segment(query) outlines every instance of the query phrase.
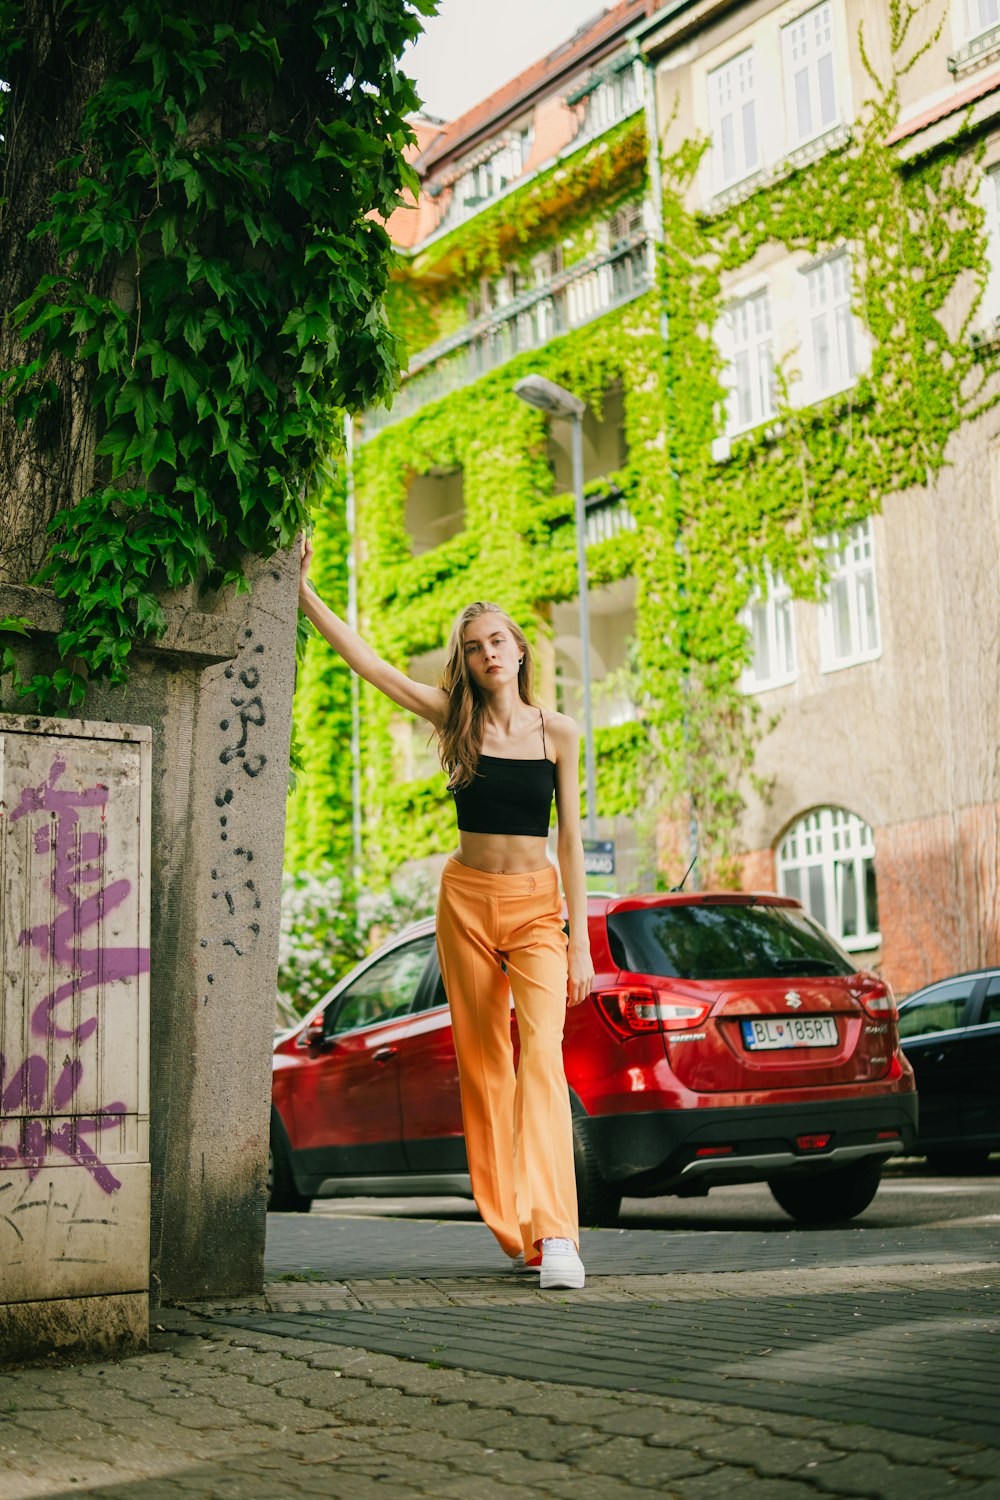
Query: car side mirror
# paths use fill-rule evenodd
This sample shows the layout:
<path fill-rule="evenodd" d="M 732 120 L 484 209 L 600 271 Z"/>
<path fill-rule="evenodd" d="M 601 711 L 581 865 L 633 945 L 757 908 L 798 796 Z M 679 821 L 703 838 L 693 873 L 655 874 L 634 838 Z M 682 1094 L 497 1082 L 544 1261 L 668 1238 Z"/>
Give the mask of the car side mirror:
<path fill-rule="evenodd" d="M 326 1036 L 324 1031 L 325 1021 L 324 1012 L 319 1012 L 309 1023 L 300 1035 L 299 1045 L 314 1052 L 327 1051 L 334 1045 L 332 1039 Z"/>

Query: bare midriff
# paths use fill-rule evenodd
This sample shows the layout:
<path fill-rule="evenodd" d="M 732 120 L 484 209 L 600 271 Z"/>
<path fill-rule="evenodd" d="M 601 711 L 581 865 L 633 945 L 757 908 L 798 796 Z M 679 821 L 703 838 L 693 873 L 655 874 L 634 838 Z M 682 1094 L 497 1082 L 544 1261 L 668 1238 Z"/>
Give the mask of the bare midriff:
<path fill-rule="evenodd" d="M 459 863 L 484 872 L 500 874 L 524 874 L 546 869 L 552 865 L 547 853 L 547 841 L 543 838 L 519 835 L 460 832 L 458 850 L 454 857 Z"/>

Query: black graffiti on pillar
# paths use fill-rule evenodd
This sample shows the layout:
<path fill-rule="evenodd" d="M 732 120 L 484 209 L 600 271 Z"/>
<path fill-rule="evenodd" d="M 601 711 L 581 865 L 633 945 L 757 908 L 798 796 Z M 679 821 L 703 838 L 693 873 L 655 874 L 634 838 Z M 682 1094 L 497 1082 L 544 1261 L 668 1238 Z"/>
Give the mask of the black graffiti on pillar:
<path fill-rule="evenodd" d="M 224 766 L 238 760 L 245 774 L 253 779 L 267 766 L 267 755 L 261 751 L 251 753 L 249 746 L 252 730 L 264 727 L 268 721 L 262 696 L 257 690 L 260 684 L 260 671 L 255 665 L 248 665 L 239 669 L 233 664 L 225 669 L 225 678 L 230 681 L 238 674 L 237 685 L 230 698 L 240 730 L 239 739 L 233 744 L 227 745 L 220 754 L 220 761 Z M 220 728 L 227 733 L 233 725 L 233 719 L 227 717 L 221 721 Z M 248 642 L 254 634 L 251 628 L 244 630 L 244 637 Z M 254 648 L 255 654 L 262 654 L 264 647 L 258 643 Z"/>
<path fill-rule="evenodd" d="M 210 870 L 213 884 L 212 900 L 221 903 L 225 917 L 239 924 L 236 935 L 223 937 L 222 946 L 229 946 L 241 957 L 251 951 L 260 932 L 260 923 L 254 918 L 262 903 L 246 867 L 254 860 L 253 851 L 242 845 L 222 849 L 219 864 Z M 238 740 L 225 746 L 220 755 L 220 762 L 226 766 L 237 764 L 251 778 L 258 776 L 267 764 L 266 755 L 252 747 L 253 732 L 267 723 L 266 712 L 260 691 L 261 674 L 259 666 L 232 664 L 225 669 L 224 676 L 232 685 L 230 701 L 235 713 L 221 721 L 220 728 L 227 734 L 238 723 L 240 731 Z M 219 812 L 220 844 L 229 845 L 229 825 L 235 793 L 233 786 L 227 786 L 216 793 L 215 804 Z M 253 646 L 254 654 L 263 654 L 265 648 L 259 644 Z M 248 627 L 243 636 L 249 643 L 254 633 Z M 237 867 L 232 860 L 241 861 Z M 203 1004 L 209 1001 L 206 993 Z"/>

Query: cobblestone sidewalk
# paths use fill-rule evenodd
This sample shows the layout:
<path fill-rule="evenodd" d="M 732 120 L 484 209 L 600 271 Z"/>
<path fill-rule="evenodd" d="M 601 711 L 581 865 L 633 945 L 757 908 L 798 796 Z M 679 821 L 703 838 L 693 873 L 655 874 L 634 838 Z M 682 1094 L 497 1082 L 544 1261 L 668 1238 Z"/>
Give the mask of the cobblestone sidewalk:
<path fill-rule="evenodd" d="M 346 1500 L 452 1496 L 477 1500 L 621 1500 L 651 1493 L 676 1500 L 784 1500 L 856 1496 L 884 1500 L 1000 1497 L 1000 1449 L 995 1394 L 1000 1384 L 1000 1313 L 995 1256 L 949 1254 L 939 1265 L 885 1263 L 874 1244 L 876 1264 L 845 1252 L 843 1265 L 769 1266 L 760 1269 L 594 1277 L 582 1293 L 541 1294 L 533 1278 L 501 1274 L 321 1278 L 307 1265 L 281 1272 L 254 1305 L 164 1310 L 150 1353 L 116 1363 L 39 1366 L 0 1373 L 0 1500 L 88 1495 L 97 1500 L 176 1500 L 189 1496 L 258 1500 L 317 1495 Z M 378 1225 L 386 1261 L 404 1260 L 413 1224 Z M 337 1224 L 345 1254 L 352 1232 Z M 451 1226 L 449 1241 L 472 1226 Z"/>

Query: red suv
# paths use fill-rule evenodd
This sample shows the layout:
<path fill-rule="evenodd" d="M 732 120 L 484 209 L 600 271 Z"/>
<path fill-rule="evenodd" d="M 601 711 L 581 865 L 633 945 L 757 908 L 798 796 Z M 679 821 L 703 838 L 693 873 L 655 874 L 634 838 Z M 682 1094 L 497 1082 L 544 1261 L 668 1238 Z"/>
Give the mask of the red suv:
<path fill-rule="evenodd" d="M 843 950 L 791 899 L 769 894 L 670 894 L 589 898 L 589 924 L 596 979 L 590 1000 L 567 1012 L 565 1059 L 573 1110 L 581 1223 L 613 1223 L 623 1196 L 700 1195 L 716 1184 L 764 1181 L 789 1215 L 806 1223 L 850 1219 L 869 1205 L 877 1190 L 884 1159 L 909 1152 L 917 1129 L 913 1073 L 899 1049 L 896 1006 L 889 986 L 871 972 L 857 971 Z M 294 1031 L 277 1040 L 274 1053 L 269 1200 L 271 1210 L 306 1210 L 314 1196 L 470 1194 L 450 1020 L 435 953 L 433 921 L 427 920 L 391 941 L 337 985 Z"/>

